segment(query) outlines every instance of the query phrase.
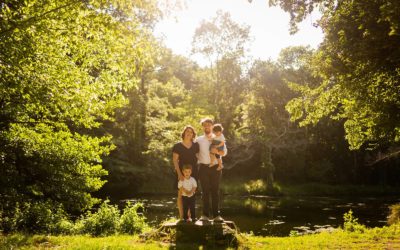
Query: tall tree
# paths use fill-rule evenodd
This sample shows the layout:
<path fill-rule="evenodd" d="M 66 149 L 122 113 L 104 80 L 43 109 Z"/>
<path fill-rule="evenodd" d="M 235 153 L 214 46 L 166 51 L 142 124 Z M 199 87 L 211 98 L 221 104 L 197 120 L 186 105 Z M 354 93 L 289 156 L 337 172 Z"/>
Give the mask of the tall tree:
<path fill-rule="evenodd" d="M 301 129 L 302 133 L 295 137 L 291 137 L 291 141 L 303 140 L 305 142 L 302 146 L 295 149 L 296 153 L 296 163 L 292 163 L 290 172 L 295 178 L 307 181 L 319 181 L 323 180 L 337 183 L 352 182 L 359 180 L 358 163 L 357 159 L 363 152 L 350 152 L 347 142 L 345 141 L 344 134 L 343 122 L 338 122 L 325 118 L 320 121 L 316 126 L 310 126 Z M 282 71 L 282 77 L 285 82 L 290 84 L 294 81 L 301 86 L 306 86 L 312 88 L 319 86 L 323 79 L 318 75 L 313 73 L 312 61 L 315 51 L 307 47 L 297 46 L 283 49 L 279 55 L 278 64 Z M 285 175 L 288 175 L 288 170 L 282 162 L 279 162 L 280 170 L 286 170 Z M 291 98 L 298 97 L 300 94 L 293 94 Z M 299 167 L 303 168 L 303 172 L 301 169 L 294 170 Z M 284 159 L 291 159 L 286 155 Z"/>
<path fill-rule="evenodd" d="M 140 83 L 138 87 L 131 89 L 125 94 L 129 100 L 128 104 L 117 110 L 116 121 L 108 124 L 104 127 L 113 137 L 113 142 L 117 147 L 105 161 L 106 169 L 110 171 L 109 180 L 99 192 L 103 195 L 111 195 L 115 197 L 128 197 L 139 191 L 148 191 L 146 183 L 157 183 L 164 188 L 172 186 L 166 182 L 170 179 L 165 177 L 172 174 L 171 159 L 171 146 L 180 139 L 180 132 L 185 125 L 190 124 L 195 127 L 199 127 L 201 118 L 209 114 L 198 98 L 196 90 L 203 82 L 202 78 L 197 76 L 199 68 L 194 62 L 184 57 L 175 55 L 168 49 L 158 46 L 153 46 L 154 65 L 145 68 L 140 75 Z M 154 177 L 154 172 L 160 173 Z"/>
<path fill-rule="evenodd" d="M 41 202 L 48 201 L 60 205 L 69 212 L 77 212 L 90 207 L 96 200 L 91 197 L 90 193 L 100 188 L 104 182 L 101 177 L 108 173 L 101 166 L 101 156 L 108 154 L 113 147 L 110 143 L 110 136 L 96 130 L 104 120 L 112 120 L 114 108 L 122 106 L 125 102 L 122 92 L 136 85 L 138 81 L 137 74 L 149 60 L 149 45 L 146 27 L 136 13 L 151 10 L 139 1 L 80 1 L 64 0 L 58 1 L 48 0 L 44 1 L 3 1 L 0 5 L 0 92 L 0 166 L 0 188 L 1 210 L 14 209 L 16 202 Z"/>
<path fill-rule="evenodd" d="M 319 86 L 313 88 L 292 86 L 302 93 L 302 97 L 295 99 L 289 103 L 287 108 L 291 112 L 293 120 L 300 120 L 302 125 L 315 124 L 323 117 L 345 120 L 344 126 L 349 144 L 351 149 L 358 149 L 364 145 L 371 148 L 392 149 L 395 153 L 400 140 L 399 116 L 400 106 L 399 86 L 400 74 L 400 50 L 398 44 L 400 44 L 400 2 L 393 0 L 386 1 L 382 0 L 354 1 L 346 0 L 337 2 L 327 1 L 301 1 L 295 4 L 289 1 L 275 1 L 294 15 L 305 16 L 316 5 L 323 6 L 323 15 L 319 23 L 324 32 L 325 37 L 312 64 L 316 75 L 320 76 L 323 80 Z M 297 10 L 296 6 L 303 6 Z"/>
<path fill-rule="evenodd" d="M 293 97 L 293 93 L 288 88 L 283 79 L 283 71 L 274 62 L 268 62 L 256 61 L 249 72 L 250 83 L 248 92 L 244 106 L 244 124 L 242 136 L 247 137 L 247 143 L 261 150 L 261 162 L 264 178 L 266 179 L 269 190 L 272 190 L 274 179 L 275 167 L 274 157 L 283 150 L 298 149 L 299 146 L 303 146 L 307 143 L 297 135 L 303 131 L 297 129 L 296 125 L 289 122 L 289 116 L 284 107 L 287 101 Z"/>
<path fill-rule="evenodd" d="M 203 21 L 196 30 L 194 35 L 192 44 L 194 53 L 200 53 L 209 59 L 211 64 L 210 69 L 213 77 L 212 82 L 208 83 L 208 87 L 204 96 L 209 103 L 213 104 L 216 111 L 216 118 L 226 127 L 228 135 L 233 132 L 230 129 L 233 123 L 236 108 L 241 102 L 241 96 L 233 93 L 242 93 L 244 83 L 243 74 L 243 63 L 241 60 L 245 56 L 246 46 L 249 41 L 249 26 L 238 24 L 232 20 L 229 13 L 218 11 L 216 17 L 209 21 Z"/>
<path fill-rule="evenodd" d="M 218 61 L 220 59 L 224 56 L 231 55 L 242 57 L 246 48 L 246 43 L 249 39 L 249 26 L 235 23 L 231 18 L 229 13 L 219 10 L 211 21 L 207 21 L 203 20 L 199 27 L 195 31 L 192 42 L 193 50 L 192 48 L 193 53 L 199 53 L 204 55 L 212 62 Z"/>

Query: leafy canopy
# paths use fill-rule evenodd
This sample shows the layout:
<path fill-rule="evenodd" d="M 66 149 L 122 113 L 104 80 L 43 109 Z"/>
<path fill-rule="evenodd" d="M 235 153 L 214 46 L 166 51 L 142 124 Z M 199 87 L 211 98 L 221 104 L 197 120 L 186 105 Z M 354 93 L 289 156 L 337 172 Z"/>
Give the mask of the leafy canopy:
<path fill-rule="evenodd" d="M 88 193 L 99 189 L 105 183 L 100 178 L 106 174 L 101 165 L 101 156 L 108 154 L 113 147 L 109 143 L 111 137 L 94 130 L 105 120 L 112 120 L 114 109 L 122 106 L 126 102 L 122 93 L 138 84 L 137 74 L 145 64 L 150 63 L 149 51 L 151 44 L 148 30 L 139 13 L 153 13 L 147 24 L 153 22 L 158 14 L 154 10 L 154 3 L 150 2 L 146 4 L 141 1 L 104 0 L 74 1 L 70 0 L 22 1 L 9 1 L 0 3 L 0 87 L 0 196 L 2 209 L 11 208 L 16 200 L 35 201 L 50 200 L 63 204 L 68 211 L 78 211 L 90 207 L 95 201 Z"/>

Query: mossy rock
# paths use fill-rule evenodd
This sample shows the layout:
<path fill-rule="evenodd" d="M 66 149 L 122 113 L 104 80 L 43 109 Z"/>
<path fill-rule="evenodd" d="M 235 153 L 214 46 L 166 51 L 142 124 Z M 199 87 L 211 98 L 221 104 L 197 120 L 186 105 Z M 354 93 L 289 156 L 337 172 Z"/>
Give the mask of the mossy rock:
<path fill-rule="evenodd" d="M 158 239 L 157 235 L 161 236 L 165 236 L 167 232 L 170 236 L 169 239 L 177 245 L 191 243 L 189 244 L 206 245 L 211 246 L 213 245 L 234 247 L 238 245 L 238 241 L 237 236 L 238 231 L 236 225 L 231 221 L 225 221 L 216 223 L 212 221 L 198 221 L 195 223 L 190 223 L 184 222 L 179 223 L 175 222 L 167 223 L 163 224 L 156 232 L 151 233 L 153 239 Z M 159 239 L 164 238 L 166 237 L 159 237 Z"/>

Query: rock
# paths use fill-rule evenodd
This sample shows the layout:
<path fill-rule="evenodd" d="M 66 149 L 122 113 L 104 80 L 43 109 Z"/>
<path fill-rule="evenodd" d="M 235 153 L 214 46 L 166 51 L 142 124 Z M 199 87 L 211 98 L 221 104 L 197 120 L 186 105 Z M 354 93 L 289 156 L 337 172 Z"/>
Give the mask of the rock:
<path fill-rule="evenodd" d="M 188 222 L 172 222 L 163 224 L 157 231 L 155 234 L 153 231 L 151 238 L 156 239 L 153 237 L 157 235 L 161 238 L 166 238 L 161 236 L 166 232 L 170 234 L 169 238 L 177 244 L 184 243 L 189 243 L 205 245 L 232 246 L 231 247 L 237 246 L 238 242 L 237 237 L 238 230 L 234 222 L 230 221 L 217 222 L 211 221 L 198 221 L 194 223 Z"/>

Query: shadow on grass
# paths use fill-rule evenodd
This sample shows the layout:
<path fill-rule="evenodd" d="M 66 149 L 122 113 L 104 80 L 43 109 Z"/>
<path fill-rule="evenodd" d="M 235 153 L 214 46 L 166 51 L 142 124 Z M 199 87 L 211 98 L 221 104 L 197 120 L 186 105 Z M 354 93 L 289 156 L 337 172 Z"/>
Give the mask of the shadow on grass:
<path fill-rule="evenodd" d="M 5 235 L 0 236 L 0 249 L 17 249 L 28 246 L 33 247 L 31 246 L 40 247 L 51 247 L 51 245 L 49 241 L 49 237 L 44 235 L 37 235 L 25 234 L 17 233 L 19 234 Z"/>
<path fill-rule="evenodd" d="M 32 236 L 26 235 L 16 234 L 18 235 L 5 236 L 1 236 L 0 245 L 0 249 L 17 249 L 20 247 L 28 245 L 31 243 Z"/>
<path fill-rule="evenodd" d="M 171 250 L 189 250 L 208 249 L 222 249 L 220 250 L 228 249 L 232 249 L 232 247 L 223 246 L 219 246 L 213 245 L 193 243 L 178 242 L 174 245 L 172 245 L 168 248 Z"/>

